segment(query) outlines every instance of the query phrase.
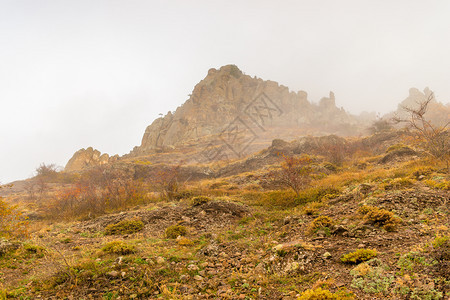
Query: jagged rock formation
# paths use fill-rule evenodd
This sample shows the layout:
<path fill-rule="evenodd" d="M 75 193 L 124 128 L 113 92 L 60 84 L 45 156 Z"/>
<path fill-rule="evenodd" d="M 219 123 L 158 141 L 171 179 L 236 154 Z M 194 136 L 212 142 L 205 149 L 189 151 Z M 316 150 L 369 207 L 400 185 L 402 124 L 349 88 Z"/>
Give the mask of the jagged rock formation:
<path fill-rule="evenodd" d="M 157 119 L 146 129 L 141 145 L 132 151 L 130 155 L 144 155 L 158 150 L 190 145 L 198 145 L 201 141 L 212 142 L 217 145 L 221 142 L 233 152 L 238 155 L 263 148 L 269 145 L 273 138 L 284 138 L 288 139 L 300 134 L 310 134 L 321 135 L 330 134 L 351 135 L 359 133 L 362 126 L 361 121 L 336 106 L 334 93 L 330 92 L 329 97 L 322 98 L 318 104 L 314 104 L 308 101 L 306 91 L 292 92 L 288 88 L 273 81 L 266 81 L 243 74 L 235 65 L 222 66 L 219 70 L 210 69 L 206 78 L 196 85 L 190 98 L 173 113 L 169 113 L 165 116 Z"/>
<path fill-rule="evenodd" d="M 426 101 L 430 96 L 432 99 L 428 106 L 425 116 L 426 119 L 431 121 L 433 124 L 442 126 L 446 124 L 450 121 L 450 103 L 445 105 L 437 101 L 432 92 L 427 86 L 422 92 L 416 88 L 412 88 L 409 90 L 409 94 L 398 106 L 397 110 L 393 113 L 386 115 L 383 119 L 389 119 L 395 116 L 401 119 L 409 119 L 409 114 L 404 108 L 416 109 L 419 107 L 419 103 Z"/>
<path fill-rule="evenodd" d="M 68 162 L 65 167 L 65 171 L 76 171 L 95 166 L 106 164 L 113 161 L 117 159 L 117 156 L 110 157 L 109 155 L 105 153 L 103 154 L 99 151 L 90 147 L 86 149 L 82 148 L 76 152 Z"/>

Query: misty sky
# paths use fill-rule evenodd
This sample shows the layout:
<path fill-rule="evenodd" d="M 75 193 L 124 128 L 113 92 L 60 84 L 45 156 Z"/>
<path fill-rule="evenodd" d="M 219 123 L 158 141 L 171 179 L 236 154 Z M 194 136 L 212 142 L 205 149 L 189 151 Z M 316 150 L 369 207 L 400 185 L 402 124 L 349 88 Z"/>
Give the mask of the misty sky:
<path fill-rule="evenodd" d="M 228 1 L 75 0 L 27 0 L 0 0 L 0 99 L 1 107 L 0 130 L 0 183 L 29 177 L 40 163 L 54 163 L 63 166 L 76 150 L 90 146 L 111 154 L 124 154 L 140 143 L 145 129 L 159 114 L 174 110 L 186 100 L 196 84 L 205 77 L 209 68 L 235 63 L 245 74 L 277 81 L 295 91 L 304 89 L 314 103 L 334 90 L 338 105 L 355 114 L 364 110 L 384 113 L 395 109 L 399 101 L 407 97 L 409 88 L 414 86 L 422 90 L 427 86 L 434 90 L 439 102 L 450 102 L 450 1 L 361 1 L 281 1 Z"/>

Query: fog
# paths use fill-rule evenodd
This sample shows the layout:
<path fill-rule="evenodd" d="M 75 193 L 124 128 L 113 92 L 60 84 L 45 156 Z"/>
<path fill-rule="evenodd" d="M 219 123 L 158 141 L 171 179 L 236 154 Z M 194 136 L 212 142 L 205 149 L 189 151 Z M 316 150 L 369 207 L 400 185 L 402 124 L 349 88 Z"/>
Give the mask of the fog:
<path fill-rule="evenodd" d="M 394 110 L 399 102 L 407 97 L 409 88 L 416 87 L 422 90 L 429 85 L 440 102 L 450 102 L 450 1 L 255 1 L 182 1 L 44 0 L 0 0 L 0 99 L 1 107 L 0 130 L 0 182 L 5 183 L 33 175 L 33 170 L 43 162 L 64 165 L 76 150 L 90 146 L 111 154 L 124 154 L 140 143 L 144 130 L 159 114 L 174 110 L 186 100 L 196 84 L 205 77 L 209 68 L 235 63 L 245 74 L 279 82 L 294 91 L 307 91 L 309 100 L 316 102 L 331 90 L 335 92 L 337 105 L 353 113 L 372 111 L 383 113 Z"/>

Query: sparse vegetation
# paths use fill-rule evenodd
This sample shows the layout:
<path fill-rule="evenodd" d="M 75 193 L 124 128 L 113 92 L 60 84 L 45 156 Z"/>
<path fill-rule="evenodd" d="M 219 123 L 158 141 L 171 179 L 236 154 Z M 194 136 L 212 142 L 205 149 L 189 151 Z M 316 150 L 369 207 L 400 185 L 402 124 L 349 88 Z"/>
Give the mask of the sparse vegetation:
<path fill-rule="evenodd" d="M 276 298 L 323 299 L 444 299 L 448 296 L 449 244 L 448 196 L 444 185 L 448 182 L 439 162 L 427 157 L 416 157 L 379 163 L 387 147 L 381 149 L 378 156 L 351 156 L 353 142 L 348 142 L 349 147 L 341 166 L 329 169 L 324 167 L 331 158 L 319 153 L 308 165 L 313 169 L 307 176 L 314 179 L 296 191 L 287 185 L 274 185 L 271 177 L 278 164 L 219 178 L 194 180 L 183 183 L 183 189 L 175 190 L 171 198 L 144 168 L 154 168 L 153 164 L 139 162 L 138 172 L 132 175 L 124 166 L 93 168 L 78 176 L 69 184 L 55 189 L 56 183 L 49 184 L 46 194 L 49 200 L 41 205 L 39 198 L 30 199 L 24 190 L 24 203 L 18 202 L 14 208 L 17 213 L 20 207 L 38 209 L 45 219 L 31 219 L 31 235 L 16 242 L 17 234 L 0 240 L 0 290 L 9 298 L 86 298 L 85 291 L 100 299 L 139 298 L 181 299 L 201 293 L 207 297 L 238 299 Z M 393 153 L 407 143 L 397 140 L 389 151 Z M 24 211 L 33 218 L 33 212 Z M 56 217 L 48 216 L 55 211 Z"/>
<path fill-rule="evenodd" d="M 0 238 L 5 237 L 7 238 L 12 237 L 23 236 L 27 234 L 28 229 L 28 225 L 27 218 L 23 216 L 21 212 L 18 209 L 16 205 L 11 205 L 5 202 L 1 196 L 0 199 Z"/>

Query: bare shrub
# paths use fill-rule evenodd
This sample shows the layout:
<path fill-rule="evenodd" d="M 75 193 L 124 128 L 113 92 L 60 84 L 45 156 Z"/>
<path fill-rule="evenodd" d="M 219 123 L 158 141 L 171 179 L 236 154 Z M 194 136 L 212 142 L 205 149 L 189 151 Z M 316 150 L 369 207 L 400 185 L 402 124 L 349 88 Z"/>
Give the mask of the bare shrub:
<path fill-rule="evenodd" d="M 409 117 L 405 118 L 397 116 L 392 119 L 397 123 L 406 123 L 409 128 L 415 133 L 418 143 L 425 152 L 437 159 L 446 162 L 447 170 L 450 174 L 450 133 L 447 127 L 450 125 L 450 121 L 439 125 L 433 124 L 425 115 L 429 107 L 429 105 L 434 99 L 434 95 L 432 92 L 427 99 L 419 103 L 417 108 L 402 106 L 402 109 L 406 111 Z"/>
<path fill-rule="evenodd" d="M 310 183 L 311 179 L 311 175 L 313 170 L 311 165 L 312 161 L 309 156 L 293 157 L 295 156 L 283 156 L 284 161 L 281 164 L 280 169 L 272 172 L 269 175 L 270 178 L 275 184 L 291 188 L 296 194 L 298 198 L 300 195 L 300 191 L 306 187 Z"/>

